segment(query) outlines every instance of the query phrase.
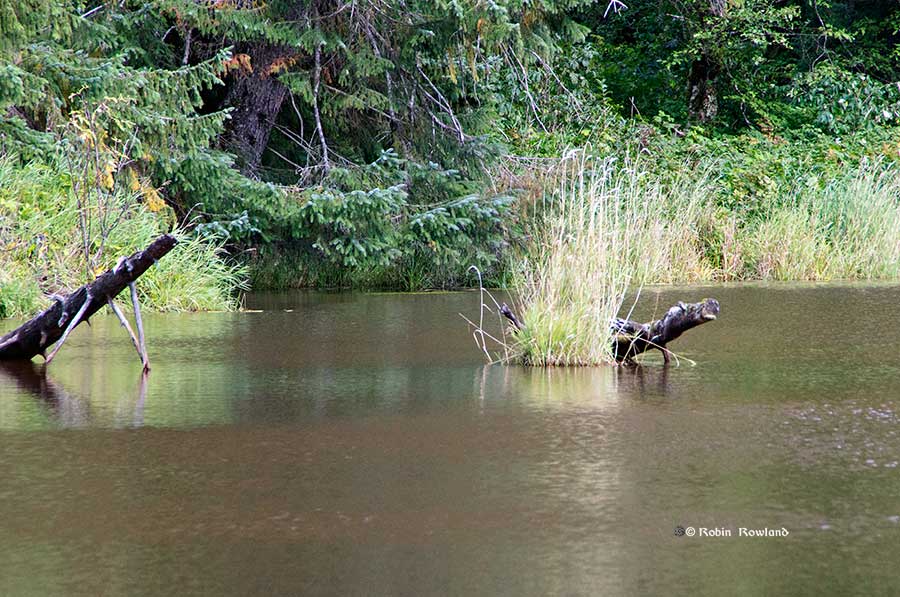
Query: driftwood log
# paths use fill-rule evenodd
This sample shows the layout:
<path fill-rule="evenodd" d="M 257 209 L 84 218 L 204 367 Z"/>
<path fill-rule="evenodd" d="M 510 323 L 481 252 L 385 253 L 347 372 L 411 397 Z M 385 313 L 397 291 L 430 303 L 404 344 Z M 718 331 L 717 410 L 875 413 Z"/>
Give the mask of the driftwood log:
<path fill-rule="evenodd" d="M 49 362 L 74 328 L 79 324 L 86 321 L 104 306 L 109 304 L 128 330 L 147 370 L 149 366 L 143 340 L 143 333 L 134 283 L 145 271 L 174 247 L 177 241 L 173 236 L 167 234 L 157 238 L 144 250 L 127 257 L 120 258 L 116 266 L 100 275 L 92 282 L 81 287 L 65 297 L 55 296 L 53 305 L 23 325 L 0 338 L 0 360 L 28 360 L 41 354 Z M 112 300 L 127 287 L 131 287 L 140 339 L 135 338 L 121 312 Z M 47 348 L 59 342 L 48 358 L 46 354 Z"/>
<path fill-rule="evenodd" d="M 687 303 L 680 302 L 669 309 L 663 318 L 646 323 L 618 318 L 611 322 L 611 330 L 613 334 L 613 354 L 618 362 L 633 363 L 634 357 L 651 349 L 661 350 L 666 363 L 670 362 L 670 353 L 667 344 L 678 338 L 686 331 L 702 324 L 716 319 L 720 311 L 720 305 L 716 299 L 709 298 L 697 303 Z M 504 303 L 499 311 L 519 330 L 523 329 L 523 325 L 505 303 Z"/>
<path fill-rule="evenodd" d="M 716 319 L 720 311 L 720 305 L 716 299 L 708 298 L 701 302 L 687 304 L 680 302 L 669 309 L 663 318 L 647 323 L 639 323 L 631 320 L 617 319 L 612 322 L 611 328 L 614 333 L 613 346 L 616 360 L 630 362 L 634 357 L 651 349 L 661 350 L 666 363 L 670 362 L 670 352 L 667 347 L 668 343 L 678 338 L 686 331 L 702 324 Z"/>

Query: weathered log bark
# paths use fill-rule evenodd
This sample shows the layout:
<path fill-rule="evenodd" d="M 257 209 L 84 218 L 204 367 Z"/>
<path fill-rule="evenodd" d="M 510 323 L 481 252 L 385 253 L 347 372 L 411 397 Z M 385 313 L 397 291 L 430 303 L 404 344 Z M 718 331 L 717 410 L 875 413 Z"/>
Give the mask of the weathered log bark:
<path fill-rule="evenodd" d="M 615 358 L 619 361 L 632 362 L 634 357 L 651 349 L 657 349 L 662 352 L 666 363 L 670 361 L 670 352 L 667 347 L 668 343 L 678 338 L 686 331 L 702 324 L 716 319 L 720 311 L 720 305 L 716 299 L 709 298 L 699 303 L 686 304 L 681 302 L 670 308 L 663 318 L 647 323 L 642 323 L 618 318 L 612 322 L 611 328 L 614 333 L 613 348 Z"/>
<path fill-rule="evenodd" d="M 666 363 L 670 362 L 670 352 L 667 347 L 668 343 L 678 338 L 686 331 L 702 324 L 716 319 L 720 311 L 720 305 L 716 299 L 709 298 L 699 303 L 686 304 L 681 302 L 669 309 L 663 318 L 646 323 L 618 318 L 611 323 L 611 329 L 614 334 L 613 341 L 613 354 L 617 361 L 631 363 L 636 356 L 654 348 L 662 352 Z M 500 309 L 501 314 L 509 320 L 517 330 L 522 330 L 524 326 L 507 305 L 503 304 Z"/>
<path fill-rule="evenodd" d="M 94 281 L 81 287 L 66 297 L 57 299 L 53 305 L 23 325 L 0 338 L 0 360 L 17 360 L 30 359 L 37 355 L 45 355 L 47 349 L 70 332 L 76 326 L 90 317 L 132 283 L 159 259 L 168 253 L 177 242 L 173 236 L 166 234 L 156 239 L 144 250 L 136 253 L 129 257 L 120 259 L 116 266 L 97 277 Z"/>

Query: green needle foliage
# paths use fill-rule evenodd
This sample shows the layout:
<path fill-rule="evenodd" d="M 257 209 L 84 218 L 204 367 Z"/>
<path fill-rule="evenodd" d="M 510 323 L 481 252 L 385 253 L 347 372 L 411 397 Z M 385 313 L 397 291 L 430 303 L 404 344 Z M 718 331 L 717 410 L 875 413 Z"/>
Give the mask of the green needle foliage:
<path fill-rule="evenodd" d="M 44 169 L 65 180 L 47 185 L 47 198 L 64 189 L 74 203 L 66 226 L 77 248 L 77 277 L 87 276 L 122 246 L 119 213 L 151 213 L 161 229 L 179 225 L 190 236 L 243 257 L 257 286 L 345 286 L 414 289 L 474 284 L 468 267 L 475 264 L 489 283 L 510 281 L 554 209 L 559 166 L 569 151 L 587 147 L 593 158 L 618 164 L 613 187 L 621 197 L 652 196 L 633 217 L 656 224 L 629 245 L 642 259 L 630 258 L 629 279 L 667 282 L 711 279 L 893 277 L 891 236 L 875 232 L 891 225 L 900 108 L 899 7 L 890 2 L 854 1 L 586 0 L 397 0 L 342 2 L 335 0 L 128 0 L 0 1 L 0 152 L 13 170 Z M 35 296 L 75 282 L 59 271 L 33 284 L 22 279 L 32 269 L 8 264 L 3 273 L 6 296 Z M 0 223 L 6 234 L 45 234 Z M 689 222 L 681 237 L 668 230 L 671 222 Z M 835 229 L 860 240 L 838 246 Z M 776 248 L 788 246 L 793 256 L 778 257 Z"/>

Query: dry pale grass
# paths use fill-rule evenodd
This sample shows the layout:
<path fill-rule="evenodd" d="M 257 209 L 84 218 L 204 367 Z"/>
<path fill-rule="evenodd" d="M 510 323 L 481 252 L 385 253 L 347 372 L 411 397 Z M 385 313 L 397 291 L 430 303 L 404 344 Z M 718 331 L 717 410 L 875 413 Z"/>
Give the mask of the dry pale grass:
<path fill-rule="evenodd" d="M 511 355 L 524 363 L 542 366 L 567 365 L 593 365 L 612 362 L 610 321 L 620 312 L 626 291 L 648 282 L 676 282 L 704 279 L 712 275 L 697 242 L 708 200 L 708 181 L 706 176 L 677 178 L 666 183 L 648 174 L 637 161 L 595 158 L 584 152 L 575 152 L 562 162 L 559 190 L 546 196 L 537 208 L 516 294 L 524 329 L 513 337 Z"/>

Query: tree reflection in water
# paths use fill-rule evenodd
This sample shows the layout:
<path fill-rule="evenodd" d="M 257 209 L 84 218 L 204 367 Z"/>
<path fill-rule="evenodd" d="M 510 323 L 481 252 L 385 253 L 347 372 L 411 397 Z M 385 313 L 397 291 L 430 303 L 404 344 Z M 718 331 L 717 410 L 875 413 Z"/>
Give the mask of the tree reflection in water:
<path fill-rule="evenodd" d="M 89 426 L 94 419 L 90 401 L 67 391 L 49 375 L 46 366 L 36 364 L 32 361 L 0 362 L 0 377 L 11 380 L 20 390 L 37 398 L 62 428 L 75 428 Z M 149 371 L 142 371 L 139 378 L 136 394 L 137 398 L 132 408 L 128 409 L 130 415 L 127 423 L 123 422 L 122 426 L 143 427 L 143 416 Z"/>

